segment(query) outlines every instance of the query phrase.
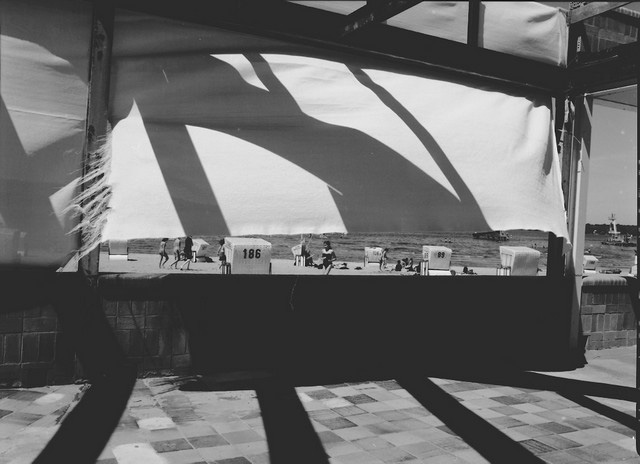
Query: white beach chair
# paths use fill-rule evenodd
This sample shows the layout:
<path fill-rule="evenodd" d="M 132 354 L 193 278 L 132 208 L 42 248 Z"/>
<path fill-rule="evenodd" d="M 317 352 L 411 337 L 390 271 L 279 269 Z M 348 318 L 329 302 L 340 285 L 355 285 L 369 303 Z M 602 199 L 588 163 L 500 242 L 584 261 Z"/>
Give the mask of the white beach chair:
<path fill-rule="evenodd" d="M 541 253 L 537 250 L 528 247 L 516 246 L 500 246 L 500 253 L 501 263 L 497 270 L 497 275 L 524 276 L 536 276 L 538 272 L 538 264 Z"/>
<path fill-rule="evenodd" d="M 374 263 L 375 264 L 379 264 L 381 258 L 384 250 L 380 247 L 364 247 L 364 264 L 365 268 L 368 264 Z"/>
<path fill-rule="evenodd" d="M 304 267 L 306 266 L 305 245 L 303 244 L 299 244 L 291 248 L 292 252 L 294 256 L 294 265 Z"/>
<path fill-rule="evenodd" d="M 128 260 L 128 240 L 109 240 L 108 247 L 108 256 L 110 260 Z"/>
<path fill-rule="evenodd" d="M 450 248 L 442 246 L 433 246 L 425 245 L 422 252 L 423 258 L 420 264 L 420 275 L 426 276 L 437 275 L 452 275 L 450 268 L 452 251 Z"/>
<path fill-rule="evenodd" d="M 265 240 L 257 238 L 233 237 L 225 237 L 225 253 L 229 266 L 225 273 L 240 274 L 271 274 L 271 251 L 272 247 L 271 243 Z"/>
<path fill-rule="evenodd" d="M 583 274 L 586 275 L 596 274 L 597 272 L 596 268 L 597 266 L 598 259 L 594 256 L 590 255 L 584 255 L 583 258 Z"/>

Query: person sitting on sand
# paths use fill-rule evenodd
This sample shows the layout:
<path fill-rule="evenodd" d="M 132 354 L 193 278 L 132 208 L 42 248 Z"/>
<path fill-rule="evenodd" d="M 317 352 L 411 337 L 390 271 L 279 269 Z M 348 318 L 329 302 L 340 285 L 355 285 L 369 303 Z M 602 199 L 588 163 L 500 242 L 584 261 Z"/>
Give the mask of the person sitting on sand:
<path fill-rule="evenodd" d="M 324 241 L 324 248 L 322 251 L 322 263 L 321 267 L 325 269 L 325 275 L 328 275 L 333 267 L 333 262 L 337 259 L 333 249 L 332 249 L 329 241 Z"/>
<path fill-rule="evenodd" d="M 399 260 L 397 260 L 397 264 L 395 266 L 394 270 L 397 271 L 402 271 L 403 267 L 401 261 Z"/>

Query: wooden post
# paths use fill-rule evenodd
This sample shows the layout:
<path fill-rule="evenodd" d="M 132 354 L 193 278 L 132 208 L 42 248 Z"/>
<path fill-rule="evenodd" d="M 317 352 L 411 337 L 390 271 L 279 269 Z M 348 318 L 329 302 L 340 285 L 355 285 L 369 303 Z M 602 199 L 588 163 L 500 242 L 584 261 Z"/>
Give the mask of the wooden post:
<path fill-rule="evenodd" d="M 85 143 L 83 154 L 83 175 L 87 175 L 93 160 L 99 148 L 100 141 L 107 137 L 108 127 L 108 112 L 111 56 L 114 20 L 114 8 L 111 1 L 101 2 L 96 0 L 93 4 L 92 34 L 91 41 L 88 101 Z M 97 276 L 99 265 L 99 247 L 96 247 L 78 262 L 78 271 L 88 276 Z M 79 241 L 82 241 L 82 234 L 79 234 Z"/>
<path fill-rule="evenodd" d="M 590 155 L 591 122 L 593 106 L 593 97 L 580 96 L 575 98 L 573 113 L 573 122 L 569 126 L 569 132 L 564 136 L 570 138 L 566 141 L 570 149 L 567 160 L 563 160 L 563 164 L 569 167 L 568 203 L 569 233 L 572 244 L 572 250 L 567 261 L 566 275 L 573 278 L 572 293 L 570 335 L 569 341 L 571 350 L 577 350 L 580 338 L 580 313 L 585 235 L 586 209 Z"/>

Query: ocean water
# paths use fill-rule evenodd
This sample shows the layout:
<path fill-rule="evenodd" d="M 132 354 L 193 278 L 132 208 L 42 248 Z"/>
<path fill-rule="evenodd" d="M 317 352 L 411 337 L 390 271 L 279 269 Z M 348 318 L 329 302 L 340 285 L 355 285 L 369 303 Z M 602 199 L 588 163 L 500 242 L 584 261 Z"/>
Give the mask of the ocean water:
<path fill-rule="evenodd" d="M 389 247 L 388 264 L 404 258 L 412 258 L 417 263 L 421 258 L 423 245 L 445 246 L 452 249 L 452 266 L 486 267 L 493 268 L 500 264 L 500 245 L 531 247 L 541 251 L 540 268 L 546 268 L 548 239 L 548 234 L 543 231 L 508 231 L 511 236 L 510 241 L 500 242 L 473 238 L 471 232 L 394 233 L 363 233 L 312 235 L 303 235 L 314 259 L 320 256 L 324 240 L 330 240 L 339 262 L 359 262 L 363 260 L 365 247 Z M 585 249 L 598 259 L 598 269 L 620 269 L 625 274 L 633 264 L 636 247 L 619 247 L 601 244 L 607 238 L 601 235 L 585 234 Z M 291 248 L 300 243 L 301 235 L 252 235 L 251 237 L 264 239 L 272 244 L 272 258 L 281 259 L 293 259 Z M 157 253 L 160 238 L 129 240 L 129 251 L 135 253 Z M 204 236 L 193 236 L 203 239 L 212 245 L 214 256 L 221 236 Z M 167 249 L 171 255 L 172 242 L 175 237 L 171 237 Z"/>

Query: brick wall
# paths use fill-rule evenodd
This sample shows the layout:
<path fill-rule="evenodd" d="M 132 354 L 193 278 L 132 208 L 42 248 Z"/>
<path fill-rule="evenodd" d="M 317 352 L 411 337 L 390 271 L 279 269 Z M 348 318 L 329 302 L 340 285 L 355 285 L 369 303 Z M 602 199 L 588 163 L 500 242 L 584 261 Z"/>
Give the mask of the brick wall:
<path fill-rule="evenodd" d="M 0 385 L 41 385 L 58 383 L 68 381 L 74 374 L 74 355 L 65 336 L 59 332 L 57 315 L 51 306 L 44 306 L 28 310 L 0 314 L 0 381 Z"/>
<path fill-rule="evenodd" d="M 190 364 L 190 359 L 187 334 L 182 323 L 179 312 L 167 301 L 121 300 L 111 300 L 103 299 L 103 306 L 108 322 L 113 329 L 118 342 L 129 359 L 137 364 L 140 372 L 161 374 L 172 373 L 181 373 L 187 370 Z"/>
<path fill-rule="evenodd" d="M 585 338 L 586 349 L 593 350 L 636 345 L 636 320 L 633 305 L 637 299 L 638 289 L 636 280 L 615 275 L 598 274 L 586 277 L 583 281 L 581 315 L 582 332 Z"/>

